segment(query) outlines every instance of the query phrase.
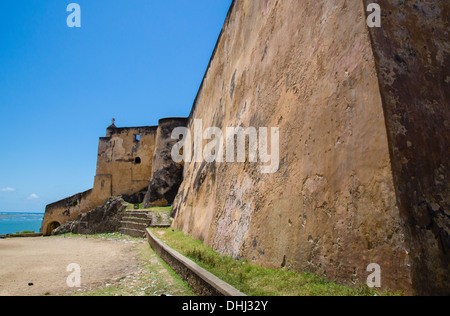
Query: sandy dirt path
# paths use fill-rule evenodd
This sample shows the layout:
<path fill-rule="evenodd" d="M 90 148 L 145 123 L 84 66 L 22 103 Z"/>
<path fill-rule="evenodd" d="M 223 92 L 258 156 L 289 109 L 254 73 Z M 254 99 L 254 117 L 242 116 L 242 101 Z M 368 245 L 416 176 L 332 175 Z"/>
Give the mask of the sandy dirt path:
<path fill-rule="evenodd" d="M 63 295 L 78 290 L 67 286 L 67 279 L 71 273 L 66 271 L 69 264 L 76 263 L 81 267 L 81 289 L 84 291 L 96 288 L 109 280 L 115 280 L 135 272 L 138 268 L 138 262 L 136 258 L 136 251 L 133 242 L 101 240 L 96 239 L 52 237 L 48 238 L 35 238 L 0 239 L 0 296 L 17 296 Z M 34 283 L 30 287 L 28 283 Z"/>

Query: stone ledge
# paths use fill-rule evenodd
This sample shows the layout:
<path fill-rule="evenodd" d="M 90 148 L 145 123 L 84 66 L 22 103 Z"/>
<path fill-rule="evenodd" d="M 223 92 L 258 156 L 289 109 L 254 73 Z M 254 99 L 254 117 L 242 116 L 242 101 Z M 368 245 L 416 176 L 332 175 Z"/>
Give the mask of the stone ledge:
<path fill-rule="evenodd" d="M 120 228 L 119 231 L 122 234 L 128 235 L 132 237 L 140 238 L 144 238 L 146 234 L 144 230 L 140 230 L 128 228 Z"/>
<path fill-rule="evenodd" d="M 28 238 L 41 237 L 44 235 L 41 233 L 28 233 L 26 234 L 10 234 L 0 235 L 1 237 L 10 238 Z"/>
<path fill-rule="evenodd" d="M 148 241 L 151 246 L 160 257 L 184 280 L 188 283 L 192 290 L 197 294 L 203 296 L 246 296 L 246 295 L 199 266 L 191 260 L 185 257 L 176 251 L 172 249 L 160 240 L 148 229 L 146 229 L 146 233 Z"/>

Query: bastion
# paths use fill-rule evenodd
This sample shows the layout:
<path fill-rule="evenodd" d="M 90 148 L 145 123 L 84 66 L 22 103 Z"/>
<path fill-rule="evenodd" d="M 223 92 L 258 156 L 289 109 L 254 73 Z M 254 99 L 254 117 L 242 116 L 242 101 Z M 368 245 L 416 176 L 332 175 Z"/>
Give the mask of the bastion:
<path fill-rule="evenodd" d="M 177 124 L 184 119 L 161 119 L 159 126 L 131 127 L 116 127 L 114 118 L 112 124 L 107 128 L 106 136 L 99 139 L 96 174 L 93 188 L 85 192 L 77 194 L 54 203 L 47 205 L 41 231 L 46 235 L 51 235 L 52 231 L 61 225 L 77 219 L 79 215 L 89 212 L 99 206 L 103 206 L 110 197 L 121 196 L 129 203 L 142 203 L 149 186 L 153 168 L 154 161 L 159 162 L 159 151 L 155 151 L 159 144 L 165 143 L 164 137 L 171 137 L 159 129 L 166 130 L 166 123 L 176 120 Z M 160 204 L 167 207 L 167 201 Z M 175 195 L 178 188 L 175 189 Z"/>

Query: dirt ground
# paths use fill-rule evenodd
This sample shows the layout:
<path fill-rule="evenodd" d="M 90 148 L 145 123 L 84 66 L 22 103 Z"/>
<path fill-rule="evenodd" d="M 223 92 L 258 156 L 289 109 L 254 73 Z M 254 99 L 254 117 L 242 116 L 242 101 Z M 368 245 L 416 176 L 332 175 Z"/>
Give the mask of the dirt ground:
<path fill-rule="evenodd" d="M 107 285 L 123 283 L 123 280 L 133 279 L 133 275 L 143 274 L 142 265 L 137 257 L 140 255 L 137 249 L 144 246 L 144 241 L 122 241 L 95 239 L 54 237 L 44 238 L 35 238 L 0 239 L 0 296 L 9 296 L 71 295 L 89 291 L 94 291 Z M 67 267 L 73 263 L 78 264 L 81 269 L 81 288 L 70 288 L 66 282 L 72 271 L 67 272 Z M 155 258 L 152 264 L 160 264 Z"/>

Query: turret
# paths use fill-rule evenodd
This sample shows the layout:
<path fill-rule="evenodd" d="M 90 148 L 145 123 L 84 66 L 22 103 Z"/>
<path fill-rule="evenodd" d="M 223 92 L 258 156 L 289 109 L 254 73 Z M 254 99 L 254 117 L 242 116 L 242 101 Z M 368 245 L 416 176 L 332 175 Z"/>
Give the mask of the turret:
<path fill-rule="evenodd" d="M 107 128 L 106 137 L 111 137 L 113 133 L 117 128 L 115 124 L 115 118 L 112 118 L 112 124 Z"/>

